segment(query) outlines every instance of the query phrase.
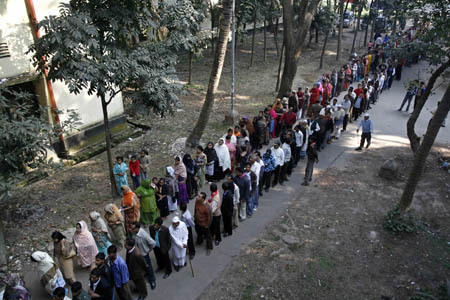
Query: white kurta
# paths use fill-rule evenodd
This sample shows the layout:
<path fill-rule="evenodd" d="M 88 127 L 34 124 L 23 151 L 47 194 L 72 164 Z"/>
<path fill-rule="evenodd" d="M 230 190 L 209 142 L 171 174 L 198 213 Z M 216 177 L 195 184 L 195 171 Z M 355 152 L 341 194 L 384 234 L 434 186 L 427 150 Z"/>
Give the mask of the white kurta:
<path fill-rule="evenodd" d="M 185 223 L 181 221 L 176 228 L 172 225 L 170 225 L 169 230 L 171 237 L 172 243 L 173 257 L 173 261 L 174 265 L 182 267 L 184 266 L 186 254 L 186 248 L 184 248 L 184 245 L 187 245 L 188 237 L 188 231 Z"/>
<path fill-rule="evenodd" d="M 219 161 L 219 165 L 221 166 L 223 171 L 225 171 L 229 169 L 231 169 L 231 163 L 230 154 L 228 148 L 225 144 L 219 145 L 220 144 L 216 144 L 214 148 L 215 150 Z"/>

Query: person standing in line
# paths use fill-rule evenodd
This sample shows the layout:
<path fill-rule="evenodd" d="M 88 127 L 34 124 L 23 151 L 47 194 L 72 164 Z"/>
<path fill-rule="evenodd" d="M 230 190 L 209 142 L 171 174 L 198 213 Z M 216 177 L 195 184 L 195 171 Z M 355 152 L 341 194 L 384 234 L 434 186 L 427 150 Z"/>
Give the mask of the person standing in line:
<path fill-rule="evenodd" d="M 116 187 L 122 197 L 122 192 L 121 187 L 124 185 L 128 186 L 128 179 L 127 175 L 128 167 L 124 161 L 122 156 L 118 156 L 117 158 L 116 156 L 116 162 L 114 166 L 113 171 L 115 177 L 116 183 Z"/>
<path fill-rule="evenodd" d="M 135 155 L 133 155 L 130 160 L 129 163 L 129 167 L 130 173 L 132 180 L 134 188 L 135 191 L 140 185 L 140 169 L 139 160 L 137 160 Z"/>
<path fill-rule="evenodd" d="M 250 187 L 251 183 L 250 180 L 244 172 L 244 171 L 241 167 L 237 167 L 236 170 L 236 175 L 234 178 L 234 182 L 239 188 L 240 197 L 239 210 L 239 214 L 240 222 L 241 222 L 246 219 L 246 210 L 247 202 L 250 201 Z"/>
<path fill-rule="evenodd" d="M 90 289 L 89 287 L 88 294 L 90 295 L 91 299 L 100 300 L 109 300 L 113 299 L 113 288 L 110 284 L 105 278 L 102 274 L 100 268 L 96 268 L 91 271 L 90 278 Z"/>
<path fill-rule="evenodd" d="M 224 193 L 222 199 L 221 207 L 221 211 L 224 227 L 224 232 L 223 237 L 227 237 L 232 235 L 232 223 L 233 211 L 234 189 L 234 183 L 231 182 L 231 183 L 227 181 L 222 184 L 222 189 L 223 187 Z"/>
<path fill-rule="evenodd" d="M 220 195 L 216 184 L 212 183 L 214 184 L 211 184 L 210 189 L 211 195 L 209 200 L 208 198 L 208 202 L 211 206 L 212 210 L 212 222 L 210 228 L 212 237 L 215 239 L 215 245 L 217 246 L 220 244 L 221 240 L 220 226 L 221 214 L 221 209 L 220 211 L 221 204 Z"/>
<path fill-rule="evenodd" d="M 307 186 L 310 184 L 308 183 L 312 181 L 312 176 L 314 168 L 314 163 L 318 163 L 319 162 L 317 149 L 316 144 L 315 142 L 311 142 L 308 147 L 307 152 L 307 163 L 305 171 L 305 176 L 304 181 L 302 184 L 303 186 Z"/>
<path fill-rule="evenodd" d="M 246 162 L 244 170 L 246 172 L 244 173 L 250 181 L 250 196 L 247 202 L 246 203 L 246 208 L 247 218 L 251 218 L 253 213 L 255 200 L 255 197 L 257 197 L 259 193 L 257 187 L 257 177 L 255 173 L 251 170 L 251 164 Z"/>
<path fill-rule="evenodd" d="M 121 250 L 124 246 L 125 236 L 126 236 L 124 224 L 124 218 L 121 212 L 118 207 L 114 204 L 107 204 L 104 209 L 105 213 L 104 216 L 107 223 L 113 235 L 113 243 Z"/>
<path fill-rule="evenodd" d="M 147 270 L 145 261 L 138 247 L 136 247 L 136 243 L 134 239 L 128 238 L 125 243 L 125 247 L 127 251 L 126 256 L 126 262 L 129 272 L 129 277 L 134 283 L 139 296 L 138 296 L 137 300 L 142 300 L 146 298 L 148 294 L 146 285 L 145 280 L 145 274 Z"/>
<path fill-rule="evenodd" d="M 284 163 L 284 151 L 280 147 L 281 144 L 280 141 L 276 141 L 274 145 L 271 149 L 271 152 L 275 159 L 276 165 L 274 172 L 273 170 L 274 176 L 273 182 L 272 186 L 275 187 L 279 182 L 281 185 L 280 178 L 281 169 Z"/>
<path fill-rule="evenodd" d="M 211 207 L 207 203 L 206 199 L 206 195 L 203 191 L 197 195 L 195 203 L 194 217 L 195 223 L 195 227 L 197 235 L 197 240 L 196 245 L 202 245 L 204 237 L 206 240 L 206 244 L 207 250 L 206 255 L 209 256 L 213 248 L 212 241 L 211 233 L 209 227 L 211 223 L 212 217 L 212 211 Z"/>
<path fill-rule="evenodd" d="M 270 188 L 271 184 L 272 174 L 276 167 L 276 162 L 274 158 L 270 149 L 267 149 L 265 154 L 263 155 L 262 159 L 265 167 L 264 168 L 263 182 L 265 187 L 265 192 L 268 192 Z"/>
<path fill-rule="evenodd" d="M 76 224 L 76 230 L 73 236 L 73 242 L 76 248 L 77 255 L 79 264 L 84 268 L 91 267 L 92 269 L 95 265 L 95 258 L 98 252 L 97 246 L 94 238 L 92 234 L 88 229 L 86 222 L 82 220 Z"/>
<path fill-rule="evenodd" d="M 91 221 L 91 226 L 92 236 L 93 236 L 97 246 L 98 252 L 103 252 L 106 256 L 107 254 L 107 249 L 111 244 L 112 246 L 111 239 L 108 229 L 105 222 L 101 217 L 99 213 L 95 211 L 94 211 L 89 214 Z"/>
<path fill-rule="evenodd" d="M 111 264 L 108 257 L 108 259 L 106 259 L 107 256 L 103 253 L 101 252 L 97 254 L 95 263 L 96 267 L 95 266 L 94 270 L 97 269 L 102 278 L 107 281 L 108 284 L 111 290 L 111 294 L 113 294 L 114 284 L 113 274 L 111 268 Z"/>
<path fill-rule="evenodd" d="M 280 171 L 280 178 L 279 182 L 281 186 L 284 181 L 289 181 L 287 177 L 288 172 L 288 168 L 291 158 L 291 148 L 290 143 L 291 145 L 291 139 L 287 137 L 281 147 L 284 153 L 284 157 L 283 164 Z"/>
<path fill-rule="evenodd" d="M 192 228 L 194 228 L 195 224 L 191 214 L 187 207 L 188 206 L 184 203 L 180 205 L 180 210 L 182 214 L 181 217 L 181 221 L 185 223 L 188 231 L 188 239 L 187 243 L 189 252 L 189 257 L 191 260 L 194 259 L 196 253 L 193 238 L 193 233 Z"/>
<path fill-rule="evenodd" d="M 361 120 L 357 127 L 357 135 L 358 133 L 360 128 L 362 127 L 362 132 L 360 146 L 354 150 L 361 151 L 364 146 L 365 140 L 367 140 L 366 150 L 370 145 L 371 143 L 371 134 L 373 131 L 373 124 L 371 120 L 369 120 L 369 114 L 366 113 L 363 120 Z"/>
<path fill-rule="evenodd" d="M 147 178 L 147 174 L 149 173 L 150 161 L 148 154 L 149 153 L 145 150 L 141 150 L 140 155 L 138 159 L 139 163 L 140 179 L 141 182 Z"/>
<path fill-rule="evenodd" d="M 172 244 L 173 260 L 174 268 L 178 273 L 179 269 L 186 265 L 186 252 L 188 240 L 188 231 L 185 223 L 180 220 L 178 216 L 176 216 L 172 219 L 172 223 L 169 227 L 169 230 L 171 238 Z"/>
<path fill-rule="evenodd" d="M 78 281 L 76 281 L 71 285 L 72 299 L 73 300 L 91 300 L 91 296 L 82 288 L 82 283 Z"/>
<path fill-rule="evenodd" d="M 251 171 L 256 175 L 256 184 L 254 192 L 254 196 L 252 200 L 252 211 L 256 211 L 259 205 L 259 199 L 260 191 L 259 187 L 260 177 L 260 172 L 262 167 L 260 163 L 257 160 L 257 155 L 256 153 L 252 155 L 251 155 L 249 159 L 249 163 L 251 167 Z"/>
<path fill-rule="evenodd" d="M 141 222 L 134 222 L 132 225 L 132 230 L 135 235 L 135 240 L 136 244 L 145 260 L 147 268 L 146 272 L 148 277 L 149 282 L 152 290 L 156 288 L 156 280 L 151 262 L 150 255 L 151 250 L 155 248 L 156 243 L 145 230 L 141 226 Z"/>
<path fill-rule="evenodd" d="M 140 220 L 140 203 L 139 199 L 135 193 L 131 191 L 129 187 L 124 185 L 121 188 L 123 194 L 122 201 L 122 207 L 124 212 L 125 218 L 125 227 L 128 237 L 131 233 L 131 224 Z"/>
<path fill-rule="evenodd" d="M 239 188 L 234 182 L 234 177 L 231 175 L 227 175 L 226 181 L 231 184 L 233 185 L 233 206 L 232 225 L 232 229 L 234 229 L 238 227 L 239 223 L 239 209 L 240 197 Z"/>
<path fill-rule="evenodd" d="M 171 262 L 169 254 L 169 251 L 171 247 L 171 241 L 169 229 L 163 225 L 163 221 L 161 217 L 158 217 L 153 225 L 149 227 L 150 236 L 155 240 L 155 245 L 154 252 L 157 262 L 158 267 L 157 271 L 165 269 L 165 273 L 162 279 L 167 279 L 170 275 L 172 271 Z"/>
<path fill-rule="evenodd" d="M 74 258 L 77 256 L 72 246 L 65 236 L 58 231 L 52 233 L 51 237 L 54 243 L 54 258 L 58 260 L 59 265 L 62 270 L 64 277 L 69 284 L 76 282 L 76 277 L 74 271 Z"/>
<path fill-rule="evenodd" d="M 114 282 L 115 288 L 118 296 L 120 300 L 132 300 L 131 292 L 129 285 L 129 273 L 127 265 L 120 255 L 117 252 L 117 248 L 115 245 L 111 245 L 107 250 Z"/>
<path fill-rule="evenodd" d="M 342 132 L 345 132 L 346 130 L 350 115 L 351 103 L 350 97 L 348 94 L 344 96 L 344 99 L 341 104 L 344 110 L 343 127 Z"/>
<path fill-rule="evenodd" d="M 155 188 L 151 187 L 150 179 L 144 179 L 139 187 L 135 192 L 136 196 L 140 199 L 140 222 L 144 225 L 151 225 L 158 216 L 158 210 L 155 193 Z M 163 213 L 160 214 L 163 215 Z M 163 199 L 166 200 L 168 199 Z M 163 206 L 165 205 L 160 205 Z"/>

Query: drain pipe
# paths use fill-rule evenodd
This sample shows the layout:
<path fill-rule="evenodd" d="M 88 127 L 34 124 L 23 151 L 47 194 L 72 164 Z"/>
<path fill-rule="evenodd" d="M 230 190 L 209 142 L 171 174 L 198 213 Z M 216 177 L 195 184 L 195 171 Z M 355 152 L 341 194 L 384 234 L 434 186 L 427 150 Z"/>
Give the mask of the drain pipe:
<path fill-rule="evenodd" d="M 28 16 L 32 30 L 32 34 L 35 41 L 40 38 L 40 33 L 37 24 L 38 24 L 34 5 L 33 0 L 24 0 L 27 11 Z M 47 89 L 49 94 L 51 110 L 56 123 L 59 125 L 61 125 L 53 89 L 52 83 L 48 76 L 48 70 L 44 69 L 43 73 L 46 81 Z M 62 130 L 58 130 L 59 134 L 58 153 L 59 156 L 66 157 L 67 155 L 67 150 L 65 144 L 64 137 L 61 131 Z M 42 60 L 46 63 L 46 58 L 42 56 Z"/>

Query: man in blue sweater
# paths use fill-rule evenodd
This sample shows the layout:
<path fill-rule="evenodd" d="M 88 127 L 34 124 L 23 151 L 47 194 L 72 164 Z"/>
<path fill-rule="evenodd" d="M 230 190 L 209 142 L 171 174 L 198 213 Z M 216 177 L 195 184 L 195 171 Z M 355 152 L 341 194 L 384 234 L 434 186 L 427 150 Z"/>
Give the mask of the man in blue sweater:
<path fill-rule="evenodd" d="M 370 146 L 371 142 L 371 134 L 373 131 L 373 125 L 371 120 L 369 120 L 369 115 L 370 114 L 366 113 L 363 120 L 361 120 L 357 127 L 357 135 L 359 132 L 359 130 L 362 126 L 362 132 L 360 146 L 354 150 L 361 151 L 364 146 L 366 139 L 367 141 L 366 149 Z"/>

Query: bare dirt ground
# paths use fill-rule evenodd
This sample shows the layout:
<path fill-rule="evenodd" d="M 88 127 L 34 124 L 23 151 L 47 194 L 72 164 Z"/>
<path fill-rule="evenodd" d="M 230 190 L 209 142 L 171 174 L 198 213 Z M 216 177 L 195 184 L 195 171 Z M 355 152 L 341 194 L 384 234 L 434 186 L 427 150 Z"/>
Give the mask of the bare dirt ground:
<path fill-rule="evenodd" d="M 395 206 L 403 189 L 405 176 L 396 181 L 388 181 L 378 176 L 379 165 L 388 157 L 396 157 L 400 166 L 400 174 L 407 174 L 411 158 L 410 148 L 388 147 L 367 152 L 362 155 L 354 154 L 345 168 L 331 168 L 316 177 L 314 184 L 295 196 L 289 208 L 273 224 L 269 224 L 265 233 L 247 246 L 222 275 L 205 291 L 200 299 L 372 299 L 449 299 L 445 288 L 450 272 L 450 195 L 450 174 L 441 169 L 437 153 L 430 155 L 425 172 L 417 190 L 413 206 L 422 219 L 422 227 L 417 234 L 394 235 L 382 228 L 383 219 L 389 210 Z M 450 150 L 441 148 L 448 155 Z"/>

